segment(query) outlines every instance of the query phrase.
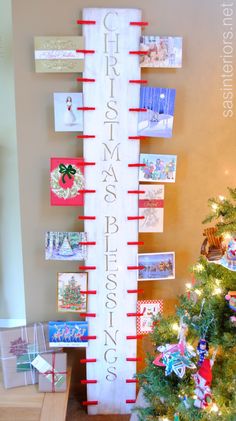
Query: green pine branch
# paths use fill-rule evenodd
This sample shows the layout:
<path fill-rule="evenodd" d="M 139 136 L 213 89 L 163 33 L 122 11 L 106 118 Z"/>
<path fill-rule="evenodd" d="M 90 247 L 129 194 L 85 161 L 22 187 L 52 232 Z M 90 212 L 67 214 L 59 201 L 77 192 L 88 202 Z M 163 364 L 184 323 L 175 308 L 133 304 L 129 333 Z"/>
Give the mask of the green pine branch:
<path fill-rule="evenodd" d="M 174 415 L 178 412 L 180 421 L 236 421 L 236 377 L 235 373 L 236 367 L 236 327 L 229 318 L 236 315 L 229 307 L 228 302 L 225 297 L 229 290 L 236 291 L 236 272 L 209 261 L 204 257 L 200 257 L 198 261 L 191 269 L 195 279 L 194 283 L 189 285 L 187 291 L 179 297 L 179 302 L 174 315 L 157 319 L 154 331 L 150 338 L 153 344 L 153 353 L 147 355 L 146 366 L 143 372 L 137 375 L 149 407 L 137 409 L 140 421 L 156 421 L 165 418 L 174 421 Z M 153 361 L 158 354 L 157 347 L 161 345 L 177 343 L 178 339 L 175 326 L 180 324 L 180 319 L 188 325 L 187 342 L 196 349 L 199 339 L 204 336 L 209 342 L 209 358 L 217 348 L 217 353 L 213 369 L 212 393 L 214 402 L 218 405 L 218 412 L 211 411 L 211 407 L 204 409 L 198 409 L 193 405 L 195 384 L 192 375 L 195 371 L 187 368 L 185 376 L 181 379 L 173 373 L 165 377 L 165 368 L 153 365 Z M 214 220 L 219 233 L 236 233 L 236 189 L 229 189 L 230 199 L 210 199 L 209 203 L 212 210 L 204 222 L 210 222 Z M 198 359 L 197 355 L 194 360 L 197 365 Z"/>

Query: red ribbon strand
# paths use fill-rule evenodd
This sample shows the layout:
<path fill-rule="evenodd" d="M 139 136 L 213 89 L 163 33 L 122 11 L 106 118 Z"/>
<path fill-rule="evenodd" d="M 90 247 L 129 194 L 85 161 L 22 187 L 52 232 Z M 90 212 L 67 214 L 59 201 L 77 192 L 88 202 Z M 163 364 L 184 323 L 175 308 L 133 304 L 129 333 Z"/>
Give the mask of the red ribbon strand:
<path fill-rule="evenodd" d="M 144 289 L 130 289 L 126 291 L 128 292 L 126 293 L 135 293 L 140 294 L 144 293 Z"/>
<path fill-rule="evenodd" d="M 77 107 L 77 110 L 82 111 L 93 111 L 97 109 L 94 107 Z"/>
<path fill-rule="evenodd" d="M 141 22 L 130 22 L 130 25 L 133 26 L 148 26 L 149 24 L 150 23 L 143 21 L 139 21 Z"/>
<path fill-rule="evenodd" d="M 97 359 L 96 358 L 93 358 L 89 359 L 81 359 L 80 362 L 82 364 L 93 363 L 97 362 Z"/>
<path fill-rule="evenodd" d="M 96 216 L 85 216 L 79 215 L 78 218 L 80 220 L 96 220 Z"/>
<path fill-rule="evenodd" d="M 83 49 L 79 49 L 75 51 L 78 53 L 90 54 L 94 54 L 95 52 L 95 50 L 89 50 Z"/>
<path fill-rule="evenodd" d="M 97 79 L 89 78 L 84 78 L 78 77 L 76 80 L 79 82 L 95 82 L 96 80 Z"/>
<path fill-rule="evenodd" d="M 82 404 L 84 406 L 94 405 L 98 405 L 98 401 L 83 401 Z"/>
<path fill-rule="evenodd" d="M 96 295 L 97 293 L 97 291 L 96 290 L 92 290 L 82 291 L 81 289 L 80 293 L 82 294 L 91 295 Z"/>
<path fill-rule="evenodd" d="M 77 20 L 77 24 L 83 25 L 90 24 L 88 25 L 92 25 L 96 24 L 96 21 L 95 20 Z"/>

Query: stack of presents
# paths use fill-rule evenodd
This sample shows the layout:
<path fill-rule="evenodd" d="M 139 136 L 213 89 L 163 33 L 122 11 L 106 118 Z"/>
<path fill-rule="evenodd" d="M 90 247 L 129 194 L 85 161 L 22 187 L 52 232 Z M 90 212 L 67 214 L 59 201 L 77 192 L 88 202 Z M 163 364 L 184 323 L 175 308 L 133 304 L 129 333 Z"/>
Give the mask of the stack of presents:
<path fill-rule="evenodd" d="M 39 392 L 65 392 L 67 385 L 67 354 L 61 350 L 68 347 L 86 347 L 88 342 L 88 326 L 86 321 L 73 321 L 69 322 L 57 321 L 52 321 L 48 323 L 36 323 L 22 327 L 0 330 L 0 345 L 3 379 L 4 388 L 10 388 L 29 385 L 38 383 L 38 388 Z"/>

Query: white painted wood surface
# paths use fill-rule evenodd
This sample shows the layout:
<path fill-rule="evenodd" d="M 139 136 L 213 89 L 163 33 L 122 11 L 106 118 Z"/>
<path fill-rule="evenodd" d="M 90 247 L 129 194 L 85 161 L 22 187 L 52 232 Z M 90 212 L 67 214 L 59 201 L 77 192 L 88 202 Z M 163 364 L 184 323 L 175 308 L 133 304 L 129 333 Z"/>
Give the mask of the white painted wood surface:
<path fill-rule="evenodd" d="M 98 383 L 87 386 L 88 400 L 98 400 L 98 405 L 88 407 L 89 414 L 129 413 L 132 405 L 126 403 L 126 399 L 136 399 L 136 384 L 126 384 L 126 379 L 132 378 L 136 371 L 136 362 L 126 362 L 126 357 L 136 357 L 136 340 L 127 340 L 126 335 L 136 335 L 136 317 L 127 317 L 127 312 L 136 312 L 137 294 L 127 294 L 127 289 L 137 289 L 137 271 L 127 271 L 127 266 L 137 266 L 137 246 L 128 246 L 126 241 L 138 241 L 138 221 L 127 221 L 127 216 L 138 216 L 138 195 L 127 194 L 128 190 L 138 190 L 138 168 L 128 168 L 128 163 L 139 163 L 139 140 L 128 140 L 128 136 L 137 135 L 137 113 L 127 111 L 139 106 L 139 85 L 129 83 L 129 79 L 140 79 L 139 56 L 130 55 L 128 51 L 138 50 L 141 31 L 140 27 L 130 25 L 130 21 L 141 21 L 141 11 L 137 9 L 117 9 L 89 8 L 83 10 L 83 20 L 96 20 L 96 25 L 85 25 L 83 32 L 86 50 L 95 50 L 95 54 L 85 54 L 85 68 L 83 77 L 96 79 L 96 83 L 84 83 L 84 106 L 96 107 L 96 111 L 84 111 L 84 134 L 96 136 L 96 139 L 84 139 L 84 161 L 96 162 L 96 167 L 85 167 L 86 189 L 96 189 L 96 194 L 86 194 L 84 211 L 85 215 L 96 215 L 96 221 L 85 221 L 85 230 L 88 234 L 88 241 L 96 241 L 96 246 L 89 246 L 86 264 L 96 266 L 96 271 L 89 271 L 88 280 L 89 289 L 96 289 L 98 294 L 89 296 L 89 312 L 95 312 L 98 317 L 89 320 L 89 335 L 96 335 L 98 339 L 89 341 L 86 358 L 97 358 L 97 363 L 87 363 L 87 379 L 96 379 Z"/>

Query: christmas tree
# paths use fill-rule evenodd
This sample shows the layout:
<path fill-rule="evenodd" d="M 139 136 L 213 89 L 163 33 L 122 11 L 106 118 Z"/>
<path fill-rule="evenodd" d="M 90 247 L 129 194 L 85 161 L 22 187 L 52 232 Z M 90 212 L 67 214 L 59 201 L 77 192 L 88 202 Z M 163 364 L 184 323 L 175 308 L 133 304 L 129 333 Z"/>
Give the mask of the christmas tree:
<path fill-rule="evenodd" d="M 151 337 L 154 347 L 153 355 L 148 354 L 145 371 L 138 375 L 147 403 L 147 408 L 138 408 L 138 414 L 141 421 L 168 420 L 181 421 L 212 420 L 236 421 L 236 415 L 236 334 L 236 318 L 233 313 L 236 309 L 236 189 L 229 189 L 230 199 L 220 196 L 216 199 L 209 199 L 211 211 L 204 223 L 215 221 L 215 227 L 206 229 L 204 246 L 202 250 L 203 254 L 192 268 L 192 281 L 186 285 L 186 293 L 180 296 L 175 315 L 159 318 L 156 322 L 154 331 Z"/>
<path fill-rule="evenodd" d="M 84 300 L 81 294 L 81 289 L 80 285 L 76 285 L 75 278 L 72 276 L 67 286 L 64 288 L 62 296 L 62 306 L 65 307 L 72 309 L 78 309 L 84 301 Z"/>
<path fill-rule="evenodd" d="M 59 254 L 62 256 L 70 256 L 74 254 L 74 253 L 70 244 L 69 239 L 65 236 L 59 250 L 59 251 L 58 255 Z"/>

